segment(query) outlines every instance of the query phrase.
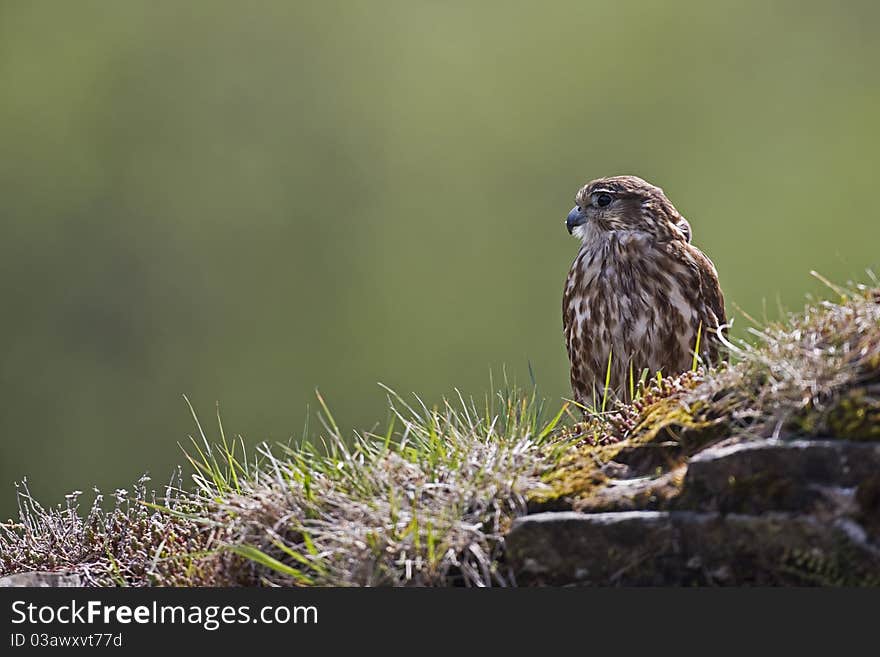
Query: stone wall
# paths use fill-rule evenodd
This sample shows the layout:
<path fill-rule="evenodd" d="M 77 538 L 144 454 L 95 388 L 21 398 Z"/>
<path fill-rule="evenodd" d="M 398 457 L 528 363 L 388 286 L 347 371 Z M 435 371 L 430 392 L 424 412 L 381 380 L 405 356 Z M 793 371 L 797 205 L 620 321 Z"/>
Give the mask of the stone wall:
<path fill-rule="evenodd" d="M 705 449 L 671 472 L 646 474 L 621 464 L 606 464 L 603 471 L 615 474 L 585 500 L 555 500 L 550 511 L 537 506 L 534 513 L 517 519 L 506 539 L 507 558 L 517 574 L 519 585 L 880 585 L 880 443 L 831 440 L 762 440 L 728 443 Z"/>

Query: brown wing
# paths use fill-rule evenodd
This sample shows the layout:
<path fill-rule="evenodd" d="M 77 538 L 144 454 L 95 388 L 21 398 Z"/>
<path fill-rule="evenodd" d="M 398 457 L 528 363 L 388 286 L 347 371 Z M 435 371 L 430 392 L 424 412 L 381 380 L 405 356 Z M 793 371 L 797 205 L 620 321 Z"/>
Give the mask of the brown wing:
<path fill-rule="evenodd" d="M 692 247 L 693 254 L 698 264 L 698 270 L 700 277 L 700 292 L 708 308 L 715 316 L 719 326 L 727 323 L 723 294 L 717 274 L 716 269 L 710 259 L 698 249 Z"/>
<path fill-rule="evenodd" d="M 587 384 L 584 379 L 588 376 L 587 366 L 584 353 L 588 346 L 583 335 L 579 338 L 575 310 L 576 304 L 583 295 L 583 291 L 580 287 L 581 281 L 579 273 L 579 264 L 582 257 L 580 253 L 569 271 L 566 281 L 562 304 L 563 332 L 570 365 L 570 379 L 575 399 L 581 401 L 586 399 Z"/>
<path fill-rule="evenodd" d="M 566 280 L 562 303 L 563 332 L 567 351 L 571 362 L 574 360 L 574 354 L 572 353 L 571 334 L 574 328 L 575 317 L 574 310 L 573 297 L 578 294 L 575 270 L 574 265 L 569 272 Z"/>
<path fill-rule="evenodd" d="M 704 327 L 703 332 L 706 347 L 705 351 L 712 361 L 717 361 L 719 354 L 720 342 L 715 331 L 720 327 L 724 327 L 727 323 L 723 294 L 715 267 L 711 260 L 697 248 L 691 245 L 687 245 L 686 250 L 693 263 L 692 267 L 697 278 L 699 289 L 699 299 L 701 310 L 701 318 Z"/>

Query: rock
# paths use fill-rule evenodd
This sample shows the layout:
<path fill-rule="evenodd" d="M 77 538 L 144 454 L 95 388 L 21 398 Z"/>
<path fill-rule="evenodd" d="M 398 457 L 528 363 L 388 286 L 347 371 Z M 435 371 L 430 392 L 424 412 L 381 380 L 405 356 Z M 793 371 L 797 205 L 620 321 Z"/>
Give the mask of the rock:
<path fill-rule="evenodd" d="M 681 494 L 674 504 L 675 508 L 684 509 L 755 513 L 770 510 L 808 510 L 834 496 L 834 489 L 854 489 L 860 484 L 876 477 L 880 471 L 880 444 L 829 440 L 777 440 L 738 443 L 724 447 L 706 449 L 690 459 Z"/>
<path fill-rule="evenodd" d="M 810 516 L 786 513 L 766 513 L 759 516 L 688 511 L 631 511 L 606 513 L 555 512 L 522 517 L 515 522 L 506 539 L 507 555 L 521 584 L 665 585 L 750 584 L 880 584 L 880 551 L 868 541 L 863 528 L 852 520 L 841 520 L 829 525 Z"/>
<path fill-rule="evenodd" d="M 56 572 L 27 572 L 9 575 L 4 577 L 0 577 L 0 587 L 78 587 L 82 586 L 80 576 L 76 574 L 72 574 Z"/>
<path fill-rule="evenodd" d="M 520 584 L 668 585 L 745 584 L 867 584 L 880 585 L 880 443 L 833 440 L 766 440 L 723 444 L 702 450 L 684 463 L 658 476 L 635 476 L 639 468 L 618 469 L 612 473 L 626 478 L 604 480 L 584 497 L 571 500 L 569 510 L 531 514 L 515 521 L 505 540 L 508 558 Z"/>
<path fill-rule="evenodd" d="M 517 574 L 519 584 L 608 583 L 620 582 L 623 573 L 647 559 L 653 559 L 658 552 L 675 553 L 675 532 L 668 520 L 668 512 L 644 511 L 625 511 L 602 513 L 554 512 L 525 516 L 515 521 L 506 539 L 506 553 Z M 639 569 L 644 583 L 662 583 L 661 579 Z"/>
<path fill-rule="evenodd" d="M 680 494 L 685 468 L 681 467 L 658 476 L 610 479 L 590 496 L 569 501 L 566 510 L 601 512 L 639 510 L 664 510 Z"/>

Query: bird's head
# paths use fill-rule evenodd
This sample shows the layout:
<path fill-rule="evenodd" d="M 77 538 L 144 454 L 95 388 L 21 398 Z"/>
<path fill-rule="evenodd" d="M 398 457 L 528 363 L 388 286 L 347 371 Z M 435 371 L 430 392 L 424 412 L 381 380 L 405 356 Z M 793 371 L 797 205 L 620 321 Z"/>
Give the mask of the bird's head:
<path fill-rule="evenodd" d="M 658 241 L 667 241 L 675 239 L 690 241 L 690 226 L 667 198 L 662 189 L 634 176 L 616 176 L 593 180 L 581 188 L 576 195 L 576 205 L 569 214 L 565 223 L 570 234 L 585 242 L 612 232 L 643 234 Z"/>

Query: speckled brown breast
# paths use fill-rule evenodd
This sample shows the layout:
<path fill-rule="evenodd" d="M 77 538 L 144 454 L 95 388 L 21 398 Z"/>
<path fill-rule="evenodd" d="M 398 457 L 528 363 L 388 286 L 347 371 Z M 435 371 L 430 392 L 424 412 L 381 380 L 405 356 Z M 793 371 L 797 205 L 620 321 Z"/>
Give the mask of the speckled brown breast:
<path fill-rule="evenodd" d="M 710 261 L 694 247 L 682 241 L 657 243 L 646 237 L 612 235 L 598 244 L 582 247 L 570 270 L 563 299 L 563 319 L 565 339 L 571 365 L 571 383 L 576 401 L 590 406 L 603 397 L 611 356 L 609 388 L 613 394 L 626 394 L 646 367 L 652 376 L 658 371 L 668 375 L 688 370 L 692 366 L 698 331 L 701 331 L 700 354 L 706 360 L 716 360 L 719 342 L 712 331 L 725 321 L 716 274 Z"/>

